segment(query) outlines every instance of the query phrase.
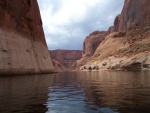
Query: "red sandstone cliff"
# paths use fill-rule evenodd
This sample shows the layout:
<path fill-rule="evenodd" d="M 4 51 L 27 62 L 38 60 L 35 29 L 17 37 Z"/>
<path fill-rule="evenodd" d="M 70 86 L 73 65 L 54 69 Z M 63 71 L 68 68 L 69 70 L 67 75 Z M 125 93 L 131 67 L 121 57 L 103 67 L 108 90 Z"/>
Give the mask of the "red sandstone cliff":
<path fill-rule="evenodd" d="M 86 37 L 83 44 L 83 49 L 82 58 L 76 61 L 72 66 L 72 68 L 76 68 L 85 64 L 90 58 L 92 56 L 99 45 L 104 39 L 106 37 L 107 33 L 106 31 L 95 31 L 93 32 Z"/>
<path fill-rule="evenodd" d="M 150 25 L 150 0 L 125 0 L 123 9 L 120 15 L 117 16 L 114 23 L 114 31 L 118 31 L 130 29 L 137 26 Z"/>
<path fill-rule="evenodd" d="M 107 69 L 126 70 L 139 70 L 143 69 L 143 70 L 147 69 L 150 70 L 150 6 L 150 0 L 125 0 L 123 9 L 121 13 L 116 18 L 114 22 L 114 26 L 110 27 L 107 33 L 110 35 L 107 35 L 100 45 L 99 45 L 91 59 L 83 66 L 79 69 L 84 70 L 103 70 Z"/>
<path fill-rule="evenodd" d="M 107 31 L 94 31 L 93 33 L 89 34 L 90 35 L 86 37 L 83 44 L 83 57 L 88 57 L 92 56 L 99 45 L 104 39 L 105 38 L 107 33 L 105 32 Z"/>
<path fill-rule="evenodd" d="M 41 18 L 38 5 L 36 0 L 0 0 L 0 75 L 7 74 L 7 75 L 18 74 L 27 74 L 44 73 L 48 73 L 52 72 L 53 68 L 52 62 L 49 54 L 45 39 L 44 33 L 43 31 Z"/>
<path fill-rule="evenodd" d="M 82 56 L 82 51 L 80 50 L 50 50 L 50 54 L 52 58 L 53 59 L 57 61 L 62 65 L 67 68 L 70 68 L 75 61 L 79 60 Z"/>

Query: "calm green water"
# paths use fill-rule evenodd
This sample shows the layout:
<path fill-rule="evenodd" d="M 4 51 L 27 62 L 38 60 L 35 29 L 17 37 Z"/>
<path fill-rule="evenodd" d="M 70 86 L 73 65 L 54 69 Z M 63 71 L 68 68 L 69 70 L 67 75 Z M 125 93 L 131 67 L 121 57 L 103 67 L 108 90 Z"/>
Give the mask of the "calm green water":
<path fill-rule="evenodd" d="M 11 77 L 0 77 L 0 113 L 150 113 L 150 71 L 144 71 L 142 72 L 67 72 L 50 75 L 17 76 Z"/>

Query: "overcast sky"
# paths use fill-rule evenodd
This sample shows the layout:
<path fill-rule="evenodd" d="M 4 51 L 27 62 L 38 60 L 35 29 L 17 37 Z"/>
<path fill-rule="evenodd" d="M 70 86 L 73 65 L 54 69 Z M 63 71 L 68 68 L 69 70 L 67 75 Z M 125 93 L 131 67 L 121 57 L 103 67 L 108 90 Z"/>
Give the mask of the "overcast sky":
<path fill-rule="evenodd" d="M 121 11 L 123 6 L 124 0 L 38 0 L 43 23 L 43 26 L 47 43 L 50 50 L 59 49 L 66 49 L 75 50 L 79 49 L 82 50 L 83 42 L 86 37 L 87 36 L 92 32 L 96 30 L 107 30 L 109 26 L 113 25 L 114 19 Z"/>

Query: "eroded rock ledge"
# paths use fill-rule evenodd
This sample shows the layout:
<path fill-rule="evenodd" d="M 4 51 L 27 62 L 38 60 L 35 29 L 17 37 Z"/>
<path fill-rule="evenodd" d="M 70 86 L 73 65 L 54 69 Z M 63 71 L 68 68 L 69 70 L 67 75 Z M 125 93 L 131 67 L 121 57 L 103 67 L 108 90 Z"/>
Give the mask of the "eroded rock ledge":
<path fill-rule="evenodd" d="M 91 60 L 87 61 L 89 62 L 83 66 L 80 67 L 81 70 L 150 70 L 150 27 L 142 27 L 140 28 L 134 29 L 120 32 L 116 32 L 112 33 L 105 38 L 105 39 L 100 45 L 97 49 L 93 56 L 92 56 Z"/>

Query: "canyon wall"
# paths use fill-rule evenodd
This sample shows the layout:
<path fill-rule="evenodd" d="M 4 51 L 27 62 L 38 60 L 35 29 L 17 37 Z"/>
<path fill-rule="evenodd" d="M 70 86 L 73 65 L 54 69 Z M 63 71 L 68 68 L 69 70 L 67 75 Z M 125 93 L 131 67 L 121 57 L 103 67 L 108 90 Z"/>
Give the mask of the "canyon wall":
<path fill-rule="evenodd" d="M 50 54 L 52 58 L 53 59 L 57 61 L 63 66 L 67 68 L 70 68 L 75 61 L 79 60 L 82 56 L 82 51 L 80 50 L 50 50 Z"/>
<path fill-rule="evenodd" d="M 106 70 L 110 69 L 117 70 L 150 70 L 150 6 L 150 0 L 125 0 L 123 9 L 121 13 L 116 18 L 114 22 L 114 26 L 109 27 L 107 34 L 108 34 L 105 38 L 100 44 L 96 50 L 93 56 L 89 59 L 88 60 L 85 65 L 80 67 L 81 70 Z"/>
<path fill-rule="evenodd" d="M 44 33 L 43 31 L 41 18 L 38 5 L 37 0 L 1 0 L 0 3 L 0 75 L 14 75 L 19 74 L 17 75 L 26 74 L 34 74 L 47 73 L 51 73 L 53 69 L 52 61 L 51 60 L 47 46 L 45 39 Z"/>
<path fill-rule="evenodd" d="M 148 0 L 125 0 L 123 9 L 121 13 L 122 14 L 119 14 L 116 18 L 114 22 L 114 31 L 118 31 L 125 30 L 133 28 L 137 26 L 149 25 L 150 23 L 150 1 Z"/>
<path fill-rule="evenodd" d="M 106 36 L 107 32 L 105 31 L 94 31 L 93 33 L 89 34 L 90 35 L 86 37 L 83 44 L 83 57 L 88 57 L 92 56 L 99 45 L 104 39 Z"/>

